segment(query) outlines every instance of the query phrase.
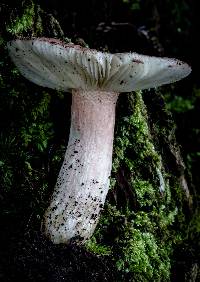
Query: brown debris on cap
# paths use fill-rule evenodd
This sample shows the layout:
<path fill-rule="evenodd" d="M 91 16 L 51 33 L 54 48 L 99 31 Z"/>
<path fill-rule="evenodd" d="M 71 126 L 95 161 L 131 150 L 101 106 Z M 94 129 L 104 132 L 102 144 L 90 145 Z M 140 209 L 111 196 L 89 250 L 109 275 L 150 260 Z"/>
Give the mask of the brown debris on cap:
<path fill-rule="evenodd" d="M 119 53 L 113 54 L 105 53 L 71 44 L 66 44 L 60 40 L 48 38 L 35 38 L 31 39 L 14 40 L 8 43 L 8 48 L 12 59 L 24 77 L 41 86 L 47 87 L 64 91 L 70 91 L 73 89 L 80 89 L 88 91 L 94 91 L 96 90 L 118 92 L 127 92 L 159 86 L 177 81 L 185 77 L 191 72 L 191 68 L 185 63 L 175 59 L 154 57 L 132 53 Z"/>

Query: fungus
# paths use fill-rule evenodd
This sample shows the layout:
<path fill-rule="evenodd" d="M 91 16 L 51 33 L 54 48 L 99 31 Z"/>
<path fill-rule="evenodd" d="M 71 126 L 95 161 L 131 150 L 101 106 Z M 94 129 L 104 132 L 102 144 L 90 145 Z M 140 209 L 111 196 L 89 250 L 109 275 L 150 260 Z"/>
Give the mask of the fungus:
<path fill-rule="evenodd" d="M 55 39 L 39 38 L 31 39 L 17 39 L 8 43 L 8 47 L 11 58 L 18 68 L 22 75 L 31 81 L 41 86 L 72 93 L 71 120 L 70 134 L 67 148 L 64 159 L 51 200 L 50 204 L 44 216 L 43 224 L 45 233 L 55 244 L 64 243 L 69 243 L 71 239 L 76 238 L 78 243 L 82 243 L 92 235 L 98 221 L 100 212 L 103 207 L 109 187 L 109 178 L 111 173 L 112 161 L 113 139 L 115 119 L 115 108 L 119 93 L 150 88 L 177 81 L 187 76 L 191 70 L 187 64 L 176 59 L 152 57 L 135 53 L 120 53 L 112 54 L 100 52 L 71 44 L 67 44 Z"/>

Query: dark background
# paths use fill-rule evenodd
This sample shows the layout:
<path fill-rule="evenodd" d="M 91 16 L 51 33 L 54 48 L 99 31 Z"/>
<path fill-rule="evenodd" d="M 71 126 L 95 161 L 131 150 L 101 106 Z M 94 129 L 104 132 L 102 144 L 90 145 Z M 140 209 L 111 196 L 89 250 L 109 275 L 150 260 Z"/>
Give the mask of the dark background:
<path fill-rule="evenodd" d="M 74 281 L 76 276 L 78 281 L 116 281 L 115 271 L 112 264 L 109 260 L 98 258 L 75 246 L 71 247 L 54 246 L 37 232 L 33 233 L 31 229 L 40 230 L 40 216 L 44 209 L 47 196 L 45 191 L 41 191 L 40 187 L 53 186 L 55 182 L 61 160 L 61 148 L 68 136 L 70 113 L 66 113 L 66 104 L 70 104 L 70 97 L 53 95 L 53 91 L 49 91 L 52 95 L 51 102 L 44 92 L 44 103 L 40 105 L 41 95 L 37 87 L 26 81 L 18 74 L 13 72 L 10 78 L 11 64 L 5 50 L 1 49 L 0 60 L 0 70 L 5 82 L 1 82 L 0 119 L 0 158 L 0 182 L 1 186 L 0 195 L 0 230 L 4 230 L 1 234 L 0 265 L 0 281 L 14 281 L 18 278 L 22 281 L 64 281 Z M 193 71 L 189 77 L 171 86 L 163 86 L 162 94 L 173 116 L 176 126 L 176 135 L 186 166 L 186 174 L 190 191 L 193 197 L 193 211 L 194 217 L 198 215 L 193 227 L 194 231 L 185 244 L 175 255 L 174 259 L 177 263 L 173 270 L 172 281 L 184 281 L 184 268 L 199 262 L 196 230 L 198 229 L 200 190 L 200 123 L 199 119 L 200 107 L 200 82 L 199 78 L 200 52 L 199 34 L 200 24 L 200 4 L 198 0 L 146 0 L 67 0 L 34 1 L 46 12 L 53 15 L 58 21 L 65 35 L 77 44 L 88 44 L 90 48 L 114 52 L 123 52 L 134 51 L 143 54 L 178 58 L 190 64 Z M 18 15 L 24 1 L 2 1 L 0 5 L 0 33 L 6 40 L 13 39 L 6 30 L 11 15 Z M 18 82 L 20 93 L 11 93 L 12 86 Z M 28 89 L 34 93 L 34 100 L 27 95 Z M 33 129 L 36 115 L 40 126 Z M 46 124 L 49 120 L 53 121 L 53 126 Z M 27 111 L 26 105 L 30 105 L 30 110 Z M 45 113 L 50 111 L 50 117 Z"/>

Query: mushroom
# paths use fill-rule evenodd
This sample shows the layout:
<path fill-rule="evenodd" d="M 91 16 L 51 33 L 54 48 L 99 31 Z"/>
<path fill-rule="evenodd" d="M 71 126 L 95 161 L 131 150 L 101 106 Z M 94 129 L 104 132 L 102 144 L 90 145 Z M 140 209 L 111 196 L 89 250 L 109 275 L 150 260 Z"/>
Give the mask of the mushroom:
<path fill-rule="evenodd" d="M 64 159 L 51 200 L 50 204 L 44 216 L 43 225 L 44 232 L 55 244 L 68 243 L 73 239 L 78 243 L 82 243 L 92 235 L 96 226 L 108 192 L 112 163 L 113 140 L 115 120 L 115 110 L 117 99 L 120 93 L 155 87 L 177 81 L 185 77 L 191 72 L 191 68 L 185 63 L 175 59 L 154 57 L 132 53 L 119 53 L 113 54 L 101 52 L 71 44 L 67 44 L 55 39 L 39 38 L 31 39 L 17 39 L 8 43 L 8 47 L 11 58 L 23 76 L 41 86 L 72 93 L 71 120 L 70 134 L 67 148 Z"/>

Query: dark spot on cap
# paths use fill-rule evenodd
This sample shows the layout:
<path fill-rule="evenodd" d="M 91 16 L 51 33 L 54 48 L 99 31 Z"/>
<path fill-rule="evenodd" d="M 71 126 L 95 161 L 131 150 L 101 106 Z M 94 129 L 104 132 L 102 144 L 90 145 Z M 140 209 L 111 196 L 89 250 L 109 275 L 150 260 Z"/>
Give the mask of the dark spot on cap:
<path fill-rule="evenodd" d="M 50 210 L 55 211 L 57 208 L 57 206 L 55 206 Z"/>
<path fill-rule="evenodd" d="M 136 59 L 133 59 L 132 62 L 140 64 L 140 63 L 143 64 L 144 64 L 144 62 L 140 60 Z"/>
<path fill-rule="evenodd" d="M 123 79 L 120 83 L 121 86 L 124 82 Z"/>
<path fill-rule="evenodd" d="M 97 215 L 96 214 L 92 214 L 91 219 L 96 219 Z"/>

